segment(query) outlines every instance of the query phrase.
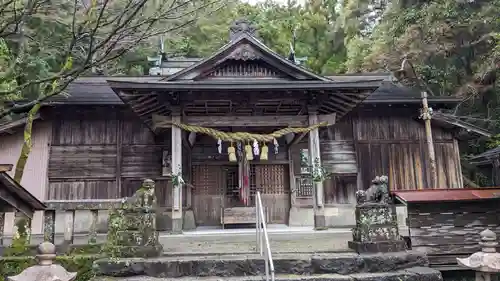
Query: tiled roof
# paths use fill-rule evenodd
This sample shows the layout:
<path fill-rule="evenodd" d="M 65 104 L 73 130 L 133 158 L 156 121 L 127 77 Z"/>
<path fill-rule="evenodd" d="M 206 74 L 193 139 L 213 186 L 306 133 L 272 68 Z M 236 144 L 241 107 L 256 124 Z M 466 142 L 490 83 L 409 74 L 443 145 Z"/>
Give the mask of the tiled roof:
<path fill-rule="evenodd" d="M 123 77 L 94 76 L 96 77 L 82 77 L 71 83 L 67 90 L 67 95 L 59 95 L 50 99 L 49 103 L 106 105 L 118 105 L 123 103 L 108 85 L 106 80 L 110 79 L 115 80 L 121 80 L 129 82 L 148 82 L 159 81 L 165 77 L 157 76 Z M 363 103 L 413 103 L 420 102 L 420 94 L 419 92 L 391 82 L 391 75 L 384 73 L 377 73 L 375 74 L 343 75 L 333 76 L 327 76 L 332 80 L 338 82 L 358 82 L 362 83 L 367 81 L 380 80 L 384 81 L 381 87 L 371 94 Z M 429 97 L 430 103 L 455 103 L 459 101 L 456 98 L 448 97 Z"/>

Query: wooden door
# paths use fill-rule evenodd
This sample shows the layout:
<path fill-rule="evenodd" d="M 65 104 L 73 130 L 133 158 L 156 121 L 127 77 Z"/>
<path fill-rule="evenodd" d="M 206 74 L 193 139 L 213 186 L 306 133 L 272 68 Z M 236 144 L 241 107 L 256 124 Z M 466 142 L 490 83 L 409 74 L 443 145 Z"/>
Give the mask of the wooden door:
<path fill-rule="evenodd" d="M 288 221 L 290 206 L 290 188 L 287 165 L 265 164 L 257 164 L 250 168 L 255 171 L 255 190 L 260 191 L 263 205 L 266 211 L 268 223 L 281 224 L 286 224 Z"/>
<path fill-rule="evenodd" d="M 222 201 L 224 198 L 224 174 L 221 166 L 211 165 L 195 165 L 192 167 L 193 189 L 193 200 L 192 205 L 197 226 L 211 226 L 220 225 Z"/>

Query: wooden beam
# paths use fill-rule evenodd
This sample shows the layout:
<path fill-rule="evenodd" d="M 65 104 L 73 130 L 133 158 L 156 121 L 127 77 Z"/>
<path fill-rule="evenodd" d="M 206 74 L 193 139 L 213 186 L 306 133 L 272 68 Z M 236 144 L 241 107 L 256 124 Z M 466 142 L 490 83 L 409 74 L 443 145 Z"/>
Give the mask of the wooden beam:
<path fill-rule="evenodd" d="M 122 177 L 122 172 L 123 142 L 123 137 L 122 135 L 124 123 L 122 118 L 121 120 L 121 118 L 117 120 L 116 133 L 117 138 L 116 145 L 116 170 L 115 174 L 116 178 L 116 184 L 118 191 L 119 196 L 122 196 L 123 186 Z"/>
<path fill-rule="evenodd" d="M 322 115 L 318 115 L 318 121 L 319 123 L 326 122 L 327 124 L 327 126 L 331 126 L 335 124 L 336 122 L 336 113 L 331 113 L 333 114 Z"/>
<path fill-rule="evenodd" d="M 304 115 L 292 116 L 294 115 L 284 115 L 282 116 L 186 116 L 182 118 L 183 123 L 191 125 L 207 127 L 249 127 L 253 126 L 258 127 L 304 127 L 308 126 L 308 116 Z M 153 114 L 152 119 L 154 128 L 167 128 L 171 127 L 172 117 Z M 336 120 L 336 113 L 325 115 L 318 115 L 319 122 L 327 122 L 328 126 L 334 125 Z"/>
<path fill-rule="evenodd" d="M 313 185 L 313 194 L 315 225 L 315 229 L 321 229 L 325 227 L 324 209 L 323 198 L 323 182 L 314 182 Z M 319 131 L 317 128 L 309 132 L 309 149 L 310 165 L 314 165 L 316 158 L 321 164 L 320 138 L 319 140 Z M 313 125 L 318 123 L 318 117 L 314 111 L 315 110 L 309 110 L 309 124 Z"/>
<path fill-rule="evenodd" d="M 199 116 L 189 116 L 182 119 L 186 123 L 192 125 L 210 127 L 214 127 L 218 126 L 225 127 L 231 126 L 238 127 L 259 126 L 284 127 L 302 127 L 307 126 L 307 116 Z"/>
<path fill-rule="evenodd" d="M 13 165 L 11 164 L 0 164 L 0 172 L 8 172 L 12 170 L 13 169 Z"/>
<path fill-rule="evenodd" d="M 287 145 L 290 145 L 294 139 L 296 134 L 294 133 L 290 133 L 285 135 L 285 140 Z"/>
<path fill-rule="evenodd" d="M 308 133 L 299 133 L 301 134 L 296 134 L 294 138 L 290 144 L 289 145 L 289 146 L 293 146 L 299 143 Z"/>
<path fill-rule="evenodd" d="M 177 127 L 173 126 L 171 129 L 172 153 L 171 151 L 172 159 L 172 175 L 179 175 L 183 176 L 182 171 L 182 153 L 183 133 L 181 129 Z M 172 233 L 178 233 L 182 232 L 182 186 L 173 186 L 172 191 Z M 172 108 L 173 115 L 172 117 L 172 121 L 181 122 L 181 118 L 179 110 Z"/>

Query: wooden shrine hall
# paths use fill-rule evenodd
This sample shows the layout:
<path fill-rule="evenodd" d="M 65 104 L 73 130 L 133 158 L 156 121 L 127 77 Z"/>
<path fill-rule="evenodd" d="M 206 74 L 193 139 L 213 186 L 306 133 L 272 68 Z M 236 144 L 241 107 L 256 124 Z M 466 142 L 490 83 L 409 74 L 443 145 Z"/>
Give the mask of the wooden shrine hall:
<path fill-rule="evenodd" d="M 315 220 L 318 224 L 330 224 L 325 221 L 324 206 L 327 201 L 343 204 L 355 203 L 354 194 L 357 189 L 368 184 L 371 176 L 370 158 L 360 161 L 355 139 L 362 136 L 356 134 L 351 112 L 385 82 L 381 78 L 365 79 L 334 79 L 317 75 L 274 52 L 259 40 L 256 30 L 248 22 L 238 21 L 231 28 L 229 42 L 212 55 L 176 73 L 157 80 L 129 80 L 108 78 L 107 83 L 126 105 L 154 132 L 157 146 L 162 148 L 162 176 L 172 178 L 173 187 L 165 192 L 171 193 L 172 215 L 172 231 L 177 232 L 190 227 L 187 218 L 194 221 L 194 226 L 203 226 L 254 223 L 254 194 L 260 190 L 269 223 L 302 225 L 312 220 L 312 183 L 310 175 L 315 162 L 321 163 L 334 176 L 330 181 L 317 183 L 316 201 L 318 208 Z M 415 126 L 423 131 L 423 126 L 406 113 L 408 103 L 412 104 L 412 114 L 418 114 L 418 100 L 406 100 L 405 109 L 396 105 L 389 111 L 382 109 L 382 115 L 396 115 L 403 118 L 401 132 Z M 420 170 L 411 175 L 394 176 L 396 185 L 410 176 L 413 184 L 425 185 L 428 179 L 426 170 Z M 454 173 L 457 159 L 440 161 L 447 164 L 446 169 Z M 445 179 L 450 186 L 462 176 L 457 172 L 452 180 Z M 375 173 L 390 172 L 375 169 Z M 366 174 L 360 179 L 361 170 Z M 451 157 L 459 157 L 452 152 Z M 452 136 L 451 145 L 455 144 Z M 337 126 L 338 121 L 344 122 Z"/>

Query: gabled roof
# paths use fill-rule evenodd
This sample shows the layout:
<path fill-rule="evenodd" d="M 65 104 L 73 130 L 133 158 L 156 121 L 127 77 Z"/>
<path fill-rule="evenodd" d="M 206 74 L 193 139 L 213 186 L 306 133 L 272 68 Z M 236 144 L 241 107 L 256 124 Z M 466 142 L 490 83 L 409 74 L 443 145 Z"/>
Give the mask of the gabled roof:
<path fill-rule="evenodd" d="M 478 155 L 469 158 L 470 162 L 470 164 L 475 165 L 485 165 L 490 164 L 493 160 L 498 159 L 499 159 L 500 153 L 500 147 L 496 147 L 496 148 L 491 149 L 484 152 Z"/>
<path fill-rule="evenodd" d="M 432 121 L 438 124 L 443 127 L 456 127 L 461 129 L 468 133 L 471 132 L 477 135 L 488 138 L 492 137 L 492 133 L 482 128 L 468 122 L 464 121 L 457 117 L 450 114 L 445 113 L 441 112 L 434 112 L 432 117 Z"/>
<path fill-rule="evenodd" d="M 193 80 L 197 80 L 201 79 L 206 75 L 220 67 L 226 62 L 230 60 L 245 61 L 259 60 L 267 65 L 270 70 L 277 72 L 290 80 L 306 80 L 329 81 L 328 78 L 318 75 L 306 69 L 299 66 L 276 53 L 253 36 L 246 32 L 242 32 L 237 38 L 232 40 L 210 56 L 164 79 L 166 81 Z"/>
<path fill-rule="evenodd" d="M 123 105 L 122 101 L 113 91 L 106 80 L 141 83 L 146 82 L 160 82 L 163 77 L 157 76 L 136 76 L 132 77 L 126 76 L 93 76 L 91 77 L 80 77 L 70 84 L 67 89 L 68 95 L 61 95 L 55 96 L 49 99 L 48 104 L 63 104 L 86 105 Z M 390 74 L 386 73 L 361 73 L 357 74 L 327 76 L 331 81 L 341 83 L 364 84 L 376 81 L 380 82 L 381 86 L 366 98 L 362 103 L 390 103 L 394 104 L 401 103 L 409 104 L 413 103 L 421 105 L 420 92 L 392 83 Z M 440 107 L 445 104 L 456 104 L 460 99 L 449 97 L 432 96 L 428 98 L 430 105 Z"/>
<path fill-rule="evenodd" d="M 12 165 L 0 165 L 0 211 L 6 211 L 10 209 L 14 209 L 22 212 L 27 216 L 31 218 L 33 217 L 33 213 L 38 210 L 43 210 L 47 207 L 28 191 L 8 175 L 7 171 L 11 169 L 4 169 L 8 166 L 12 169 Z"/>

